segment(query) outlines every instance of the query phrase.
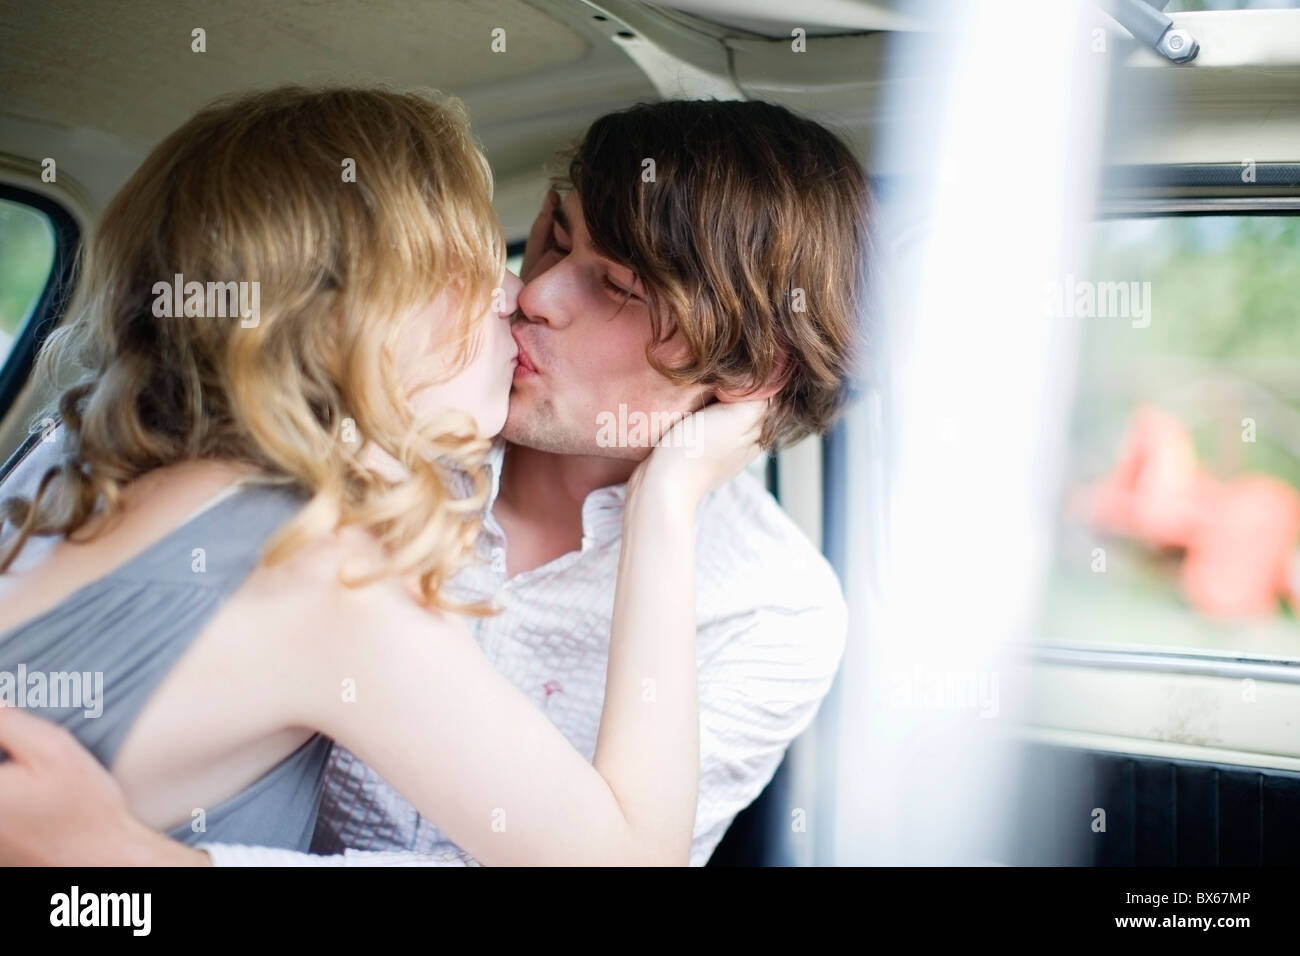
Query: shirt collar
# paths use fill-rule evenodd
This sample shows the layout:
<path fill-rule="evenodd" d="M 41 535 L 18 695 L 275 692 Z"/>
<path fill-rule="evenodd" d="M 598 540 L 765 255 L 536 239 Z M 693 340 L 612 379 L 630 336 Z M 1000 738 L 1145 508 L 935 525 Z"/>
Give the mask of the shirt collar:
<path fill-rule="evenodd" d="M 621 533 L 623 513 L 626 495 L 626 482 L 592 490 L 584 500 L 582 510 L 583 538 L 582 547 L 586 548 L 613 540 Z M 486 460 L 491 476 L 491 488 L 488 504 L 489 524 L 499 531 L 499 527 L 491 515 L 499 490 L 501 473 L 505 455 L 506 442 L 499 438 L 492 445 Z"/>
<path fill-rule="evenodd" d="M 494 440 L 486 459 L 486 464 L 490 470 L 491 486 L 487 504 L 489 511 L 494 507 L 495 501 L 499 492 L 499 488 L 505 449 L 505 440 L 498 437 Z"/>
<path fill-rule="evenodd" d="M 596 545 L 605 543 L 618 537 L 621 532 L 627 485 L 625 483 L 595 489 L 584 500 L 582 511 L 584 549 Z"/>

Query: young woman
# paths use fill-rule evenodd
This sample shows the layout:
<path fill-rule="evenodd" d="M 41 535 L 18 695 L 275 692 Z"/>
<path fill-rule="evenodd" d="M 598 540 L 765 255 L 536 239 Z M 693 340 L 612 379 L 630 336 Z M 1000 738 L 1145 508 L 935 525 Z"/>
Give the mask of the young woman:
<path fill-rule="evenodd" d="M 698 724 L 694 640 L 694 506 L 753 457 L 762 403 L 716 406 L 698 414 L 691 453 L 666 441 L 629 481 L 602 725 L 593 763 L 585 761 L 534 706 L 486 662 L 459 615 L 490 610 L 454 606 L 443 595 L 444 584 L 469 558 L 487 494 L 482 459 L 505 417 L 516 349 L 508 325 L 519 281 L 502 268 L 503 249 L 490 202 L 490 173 L 456 104 L 407 92 L 293 89 L 258 94 L 206 108 L 157 147 L 105 212 L 87 264 L 87 307 L 42 356 L 47 371 L 75 361 L 85 372 L 58 400 L 67 439 L 62 463 L 45 475 L 34 498 L 6 502 L 11 531 L 0 542 L 0 674 L 42 675 L 46 698 L 26 705 L 68 728 L 119 780 L 136 815 L 179 840 L 309 847 L 330 739 L 365 759 L 476 860 L 490 864 L 686 863 L 697 796 Z M 102 715 L 52 692 L 71 672 L 103 678 Z"/>

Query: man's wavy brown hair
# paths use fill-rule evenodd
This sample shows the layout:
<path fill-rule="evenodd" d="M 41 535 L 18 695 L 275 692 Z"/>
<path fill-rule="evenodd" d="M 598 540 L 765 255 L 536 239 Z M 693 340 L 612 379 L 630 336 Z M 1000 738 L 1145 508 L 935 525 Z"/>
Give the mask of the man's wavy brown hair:
<path fill-rule="evenodd" d="M 384 547 L 387 564 L 351 584 L 389 575 L 414 575 L 426 602 L 444 607 L 441 586 L 466 561 L 489 489 L 482 463 L 489 446 L 467 414 L 449 410 L 419 421 L 395 374 L 395 351 L 408 316 L 450 289 L 460 306 L 445 330 L 447 361 L 431 378 L 452 375 L 478 347 L 473 328 L 502 272 L 504 249 L 491 201 L 492 178 L 458 101 L 430 93 L 286 87 L 225 100 L 203 109 L 155 148 L 106 209 L 86 261 L 83 310 L 51 339 L 40 357 L 43 374 L 70 364 L 82 374 L 56 401 L 66 434 L 62 461 L 44 474 L 34 498 L 5 501 L 4 515 L 18 530 L 0 551 L 0 572 L 8 568 L 31 535 L 76 535 L 96 514 L 118 512 L 123 486 L 155 468 L 207 458 L 253 464 L 264 480 L 292 484 L 311 498 L 305 508 L 268 543 L 267 561 L 283 559 L 313 537 L 352 525 L 373 533 Z M 154 285 L 178 274 L 187 282 L 260 282 L 260 322 L 245 328 L 239 317 L 154 316 Z M 366 469 L 349 431 L 400 461 L 410 476 L 394 483 Z M 346 160 L 355 163 L 355 182 L 344 179 Z"/>
<path fill-rule="evenodd" d="M 555 179 L 558 189 L 576 188 L 593 245 L 600 253 L 633 269 L 647 291 L 654 331 L 647 357 L 652 366 L 675 382 L 745 392 L 777 378 L 783 384 L 764 423 L 760 440 L 764 447 L 785 446 L 808 434 L 825 432 L 845 403 L 855 374 L 871 256 L 868 231 L 871 198 L 865 172 L 845 143 L 828 129 L 777 105 L 754 101 L 669 101 L 640 105 L 597 119 L 568 158 L 567 172 Z M 656 348 L 678 331 L 689 349 L 687 361 L 668 366 Z"/>

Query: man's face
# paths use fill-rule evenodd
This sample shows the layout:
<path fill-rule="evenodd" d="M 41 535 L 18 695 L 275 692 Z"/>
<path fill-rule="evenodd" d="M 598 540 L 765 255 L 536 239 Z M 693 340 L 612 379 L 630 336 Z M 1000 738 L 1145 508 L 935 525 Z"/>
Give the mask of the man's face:
<path fill-rule="evenodd" d="M 512 329 L 520 350 L 503 435 L 510 442 L 550 452 L 641 460 L 649 453 L 646 445 L 609 444 L 609 421 L 628 420 L 627 435 L 634 436 L 638 412 L 651 424 L 699 408 L 710 394 L 706 387 L 675 385 L 650 366 L 645 353 L 652 336 L 648 306 L 634 270 L 596 253 L 590 242 L 577 193 L 571 190 L 557 209 L 543 252 L 523 277 L 527 281 L 518 297 L 519 316 Z M 658 354 L 671 364 L 685 355 L 685 345 L 677 335 L 659 347 Z M 648 434 L 651 441 L 658 439 L 658 429 Z"/>

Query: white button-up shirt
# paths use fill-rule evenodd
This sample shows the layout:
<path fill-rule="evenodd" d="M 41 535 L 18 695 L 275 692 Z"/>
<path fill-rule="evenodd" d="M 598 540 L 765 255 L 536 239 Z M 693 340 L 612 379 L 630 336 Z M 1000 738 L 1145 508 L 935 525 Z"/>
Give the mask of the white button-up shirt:
<path fill-rule="evenodd" d="M 810 724 L 829 688 L 845 647 L 847 609 L 832 568 L 751 474 L 743 473 L 707 495 L 697 511 L 696 572 L 698 682 L 700 694 L 700 790 L 691 857 L 692 866 L 706 863 L 735 815 L 753 801 L 773 776 L 788 745 Z M 452 596 L 459 599 L 497 597 L 502 614 L 467 621 L 490 663 L 530 698 L 588 761 L 593 757 L 602 709 L 626 485 L 594 490 L 583 503 L 581 549 L 507 579 L 504 532 L 489 512 L 479 544 L 483 564 L 464 570 L 453 583 Z M 335 746 L 329 767 L 313 850 L 333 856 L 311 856 L 283 850 L 205 845 L 217 865 L 473 865 L 473 861 L 377 774 L 344 748 Z M 495 500 L 503 449 L 499 443 L 491 457 Z"/>

